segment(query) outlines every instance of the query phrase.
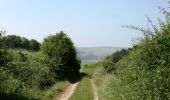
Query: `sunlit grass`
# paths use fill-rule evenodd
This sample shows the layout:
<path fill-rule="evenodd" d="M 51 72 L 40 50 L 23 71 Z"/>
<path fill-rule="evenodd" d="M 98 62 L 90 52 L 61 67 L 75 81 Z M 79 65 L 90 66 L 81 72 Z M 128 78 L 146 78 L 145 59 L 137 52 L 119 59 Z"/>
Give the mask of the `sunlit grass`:
<path fill-rule="evenodd" d="M 45 90 L 44 95 L 41 100 L 52 100 L 52 99 L 60 94 L 60 91 L 62 91 L 68 87 L 70 83 L 67 81 L 64 81 L 56 83 L 56 84 L 52 87 L 46 91 Z"/>
<path fill-rule="evenodd" d="M 93 90 L 91 82 L 91 79 L 88 77 L 83 78 L 82 80 L 78 85 L 74 93 L 70 99 L 71 100 L 93 100 Z"/>

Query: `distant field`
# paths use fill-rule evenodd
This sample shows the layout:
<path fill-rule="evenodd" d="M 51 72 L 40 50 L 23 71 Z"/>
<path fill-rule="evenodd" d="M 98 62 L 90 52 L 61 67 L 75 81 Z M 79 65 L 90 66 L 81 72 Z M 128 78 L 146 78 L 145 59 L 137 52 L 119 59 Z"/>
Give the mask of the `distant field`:
<path fill-rule="evenodd" d="M 102 60 L 108 56 L 109 56 L 113 53 L 119 50 L 123 49 L 127 49 L 128 48 L 118 47 L 79 47 L 77 48 L 78 56 L 82 61 L 82 65 L 95 63 Z"/>
<path fill-rule="evenodd" d="M 98 62 L 99 61 L 101 60 L 81 60 L 81 65 L 87 65 Z"/>

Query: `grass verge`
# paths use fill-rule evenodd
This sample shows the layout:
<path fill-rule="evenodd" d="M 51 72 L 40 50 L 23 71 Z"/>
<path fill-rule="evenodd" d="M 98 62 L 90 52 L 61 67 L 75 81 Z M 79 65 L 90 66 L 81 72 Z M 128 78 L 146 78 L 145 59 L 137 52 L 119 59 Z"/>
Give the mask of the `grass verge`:
<path fill-rule="evenodd" d="M 44 95 L 41 100 L 51 100 L 55 97 L 59 95 L 61 91 L 62 91 L 70 85 L 71 84 L 67 81 L 64 81 L 56 83 L 52 88 L 51 86 L 51 88 L 44 92 Z"/>
<path fill-rule="evenodd" d="M 93 91 L 91 81 L 92 80 L 88 77 L 84 77 L 80 83 L 78 85 L 74 93 L 69 100 L 93 100 Z"/>
<path fill-rule="evenodd" d="M 118 82 L 121 81 L 117 79 L 115 74 L 108 74 L 105 70 L 102 63 L 100 62 L 95 64 L 90 65 L 87 67 L 83 69 L 87 74 L 87 72 L 90 73 L 94 78 L 93 77 L 94 81 L 94 85 L 95 84 L 97 89 L 98 95 L 99 100 L 122 100 L 122 98 L 120 94 L 116 89 L 118 88 L 116 87 L 120 85 L 117 84 L 121 84 Z"/>

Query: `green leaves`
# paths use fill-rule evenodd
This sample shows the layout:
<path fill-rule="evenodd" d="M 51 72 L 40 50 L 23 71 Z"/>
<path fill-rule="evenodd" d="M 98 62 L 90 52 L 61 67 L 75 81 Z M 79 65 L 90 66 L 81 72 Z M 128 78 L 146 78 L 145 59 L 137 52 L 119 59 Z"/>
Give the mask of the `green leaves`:
<path fill-rule="evenodd" d="M 34 51 L 38 51 L 40 48 L 40 43 L 36 40 L 33 39 L 29 40 L 27 38 L 14 35 L 7 35 L 9 36 L 4 36 L 2 39 L 5 44 L 8 48 L 19 49 L 24 49 Z"/>
<path fill-rule="evenodd" d="M 56 78 L 62 79 L 68 79 L 73 76 L 79 76 L 80 63 L 79 62 L 76 57 L 77 53 L 75 48 L 74 45 L 69 37 L 65 33 L 61 31 L 62 32 L 55 34 L 57 35 L 52 35 L 46 38 L 43 43 L 41 49 L 42 47 L 42 50 L 47 56 L 48 57 L 51 70 L 52 71 L 56 74 Z"/>
<path fill-rule="evenodd" d="M 118 85 L 122 88 L 118 88 L 119 91 L 123 91 L 121 92 L 125 97 L 126 99 L 131 100 L 169 100 L 170 98 L 170 46 L 170 12 L 169 12 L 164 8 L 159 8 L 161 11 L 165 16 L 165 20 L 164 22 L 160 19 L 158 19 L 159 25 L 158 27 L 152 23 L 152 19 L 151 21 L 149 17 L 147 17 L 149 26 L 147 29 L 138 27 L 130 26 L 126 26 L 126 27 L 143 32 L 144 38 L 138 41 L 140 41 L 135 48 L 133 48 L 131 52 L 126 56 L 118 62 L 116 63 L 117 73 L 117 78 L 121 80 L 120 84 Z"/>

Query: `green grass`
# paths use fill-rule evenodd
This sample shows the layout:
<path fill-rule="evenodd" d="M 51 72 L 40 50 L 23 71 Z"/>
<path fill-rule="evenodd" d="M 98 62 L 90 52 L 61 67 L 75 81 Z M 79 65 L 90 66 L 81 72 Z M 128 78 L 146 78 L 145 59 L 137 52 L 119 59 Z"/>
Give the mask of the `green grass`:
<path fill-rule="evenodd" d="M 116 76 L 115 74 L 108 74 L 105 69 L 104 70 L 103 63 L 101 62 L 87 66 L 83 67 L 83 72 L 87 73 L 93 77 L 95 78 L 93 78 L 94 80 L 94 84 L 95 84 L 97 89 L 98 95 L 99 100 L 123 100 L 123 98 L 122 94 L 118 91 L 117 90 L 121 88 L 120 85 L 120 81 Z"/>
<path fill-rule="evenodd" d="M 95 65 L 95 70 L 93 70 L 94 82 L 97 88 L 98 94 L 98 96 L 99 100 L 118 100 L 113 98 L 112 99 L 110 92 L 109 87 L 110 89 L 109 85 L 111 84 L 111 79 L 112 81 L 115 76 L 114 74 L 107 74 L 105 70 L 101 64 L 100 63 Z"/>
<path fill-rule="evenodd" d="M 91 81 L 92 80 L 88 77 L 84 77 L 80 83 L 78 85 L 74 93 L 71 97 L 70 100 L 93 100 L 93 91 Z"/>
<path fill-rule="evenodd" d="M 56 83 L 53 87 L 52 87 L 46 91 L 45 90 L 44 95 L 41 100 L 52 100 L 52 99 L 60 94 L 60 91 L 64 90 L 65 88 L 69 86 L 70 83 L 67 81 L 63 81 L 61 82 Z"/>

